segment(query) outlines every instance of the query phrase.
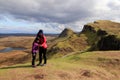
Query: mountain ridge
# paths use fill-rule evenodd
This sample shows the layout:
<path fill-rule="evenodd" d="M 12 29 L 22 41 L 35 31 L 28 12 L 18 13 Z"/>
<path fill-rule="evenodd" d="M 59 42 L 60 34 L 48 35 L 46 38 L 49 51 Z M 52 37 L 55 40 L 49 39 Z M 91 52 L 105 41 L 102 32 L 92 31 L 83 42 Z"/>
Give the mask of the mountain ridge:
<path fill-rule="evenodd" d="M 73 31 L 73 30 L 65 28 L 58 37 L 53 41 L 57 42 L 50 48 L 50 53 L 54 54 L 59 53 L 63 53 L 65 56 L 67 51 L 68 54 L 68 52 L 81 51 L 88 51 L 105 50 L 120 50 L 120 37 L 119 39 L 120 34 L 119 29 L 120 31 L 120 23 L 114 22 L 107 20 L 98 20 L 96 21 L 95 21 L 91 23 L 85 24 L 82 31 L 78 34 Z"/>

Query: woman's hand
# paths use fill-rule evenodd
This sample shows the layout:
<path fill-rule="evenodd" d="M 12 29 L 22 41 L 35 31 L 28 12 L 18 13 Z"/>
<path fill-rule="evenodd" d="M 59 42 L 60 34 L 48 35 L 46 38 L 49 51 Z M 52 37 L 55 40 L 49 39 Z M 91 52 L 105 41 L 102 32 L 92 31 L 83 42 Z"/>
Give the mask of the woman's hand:
<path fill-rule="evenodd" d="M 39 47 L 42 47 L 42 45 L 39 45 Z"/>

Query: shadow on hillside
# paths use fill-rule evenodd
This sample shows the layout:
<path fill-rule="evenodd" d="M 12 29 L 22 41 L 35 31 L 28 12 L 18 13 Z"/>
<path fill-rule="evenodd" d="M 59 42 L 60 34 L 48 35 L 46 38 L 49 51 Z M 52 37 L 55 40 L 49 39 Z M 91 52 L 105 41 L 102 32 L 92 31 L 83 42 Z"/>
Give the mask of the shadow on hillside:
<path fill-rule="evenodd" d="M 31 65 L 20 65 L 18 66 L 12 66 L 4 67 L 0 68 L 1 69 L 8 69 L 21 68 L 31 68 Z"/>

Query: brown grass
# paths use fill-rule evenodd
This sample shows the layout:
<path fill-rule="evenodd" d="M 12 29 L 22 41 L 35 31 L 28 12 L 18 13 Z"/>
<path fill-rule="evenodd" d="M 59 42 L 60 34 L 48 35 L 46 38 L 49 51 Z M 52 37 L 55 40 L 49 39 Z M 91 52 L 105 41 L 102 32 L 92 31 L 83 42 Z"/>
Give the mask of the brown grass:
<path fill-rule="evenodd" d="M 99 20 L 97 21 L 93 22 L 95 23 L 90 23 L 87 25 L 91 25 L 91 26 L 96 28 L 94 29 L 100 28 L 98 29 L 104 30 L 108 32 L 110 34 L 120 35 L 120 23 L 114 22 L 107 20 Z"/>
<path fill-rule="evenodd" d="M 82 54 L 78 52 L 75 54 L 67 56 L 63 58 L 53 59 L 48 60 L 48 64 L 46 66 L 33 68 L 31 66 L 31 53 L 29 52 L 31 47 L 32 42 L 34 38 L 35 37 L 7 37 L 9 38 L 4 38 L 0 39 L 0 46 L 7 47 L 12 47 L 16 46 L 17 47 L 19 46 L 27 48 L 27 50 L 23 51 L 13 51 L 5 53 L 0 53 L 0 67 L 1 65 L 0 72 L 0 80 L 120 80 L 120 75 L 119 77 L 120 71 L 120 51 L 99 51 L 83 53 Z M 29 63 L 23 64 L 17 64 L 18 63 L 24 63 L 24 61 L 28 61 L 26 59 L 30 60 L 29 61 Z M 82 43 L 78 41 L 80 40 L 75 39 L 73 40 L 77 40 L 76 42 Z M 27 43 L 25 46 L 24 43 Z M 15 65 L 12 64 L 16 64 L 18 65 Z M 20 42 L 22 44 L 19 44 Z M 72 38 L 71 41 L 72 43 Z M 9 65 L 14 65 L 11 66 Z M 12 43 L 13 41 L 13 45 Z M 18 44 L 16 44 L 17 42 Z"/>
<path fill-rule="evenodd" d="M 53 63 L 50 61 L 46 66 L 42 67 L 33 68 L 29 67 L 21 67 L 23 68 L 18 67 L 12 68 L 10 70 L 10 66 L 7 70 L 7 68 L 2 70 L 0 70 L 1 71 L 0 74 L 0 80 L 118 80 L 120 79 L 120 75 L 119 77 L 118 74 L 109 73 L 111 72 L 109 71 L 108 71 L 103 68 L 95 67 L 97 68 L 91 67 L 93 66 L 89 67 L 87 65 L 83 67 L 81 67 L 84 65 L 80 64 L 83 65 L 81 66 L 77 64 L 75 65 L 77 66 L 71 67 L 74 63 L 73 64 L 69 63 L 70 64 L 66 63 L 69 65 L 72 65 L 70 66 L 64 65 L 64 68 L 68 68 L 69 69 L 64 69 L 61 67 L 59 67 L 55 64 L 57 63 Z M 61 61 L 60 64 L 58 61 L 57 65 L 58 64 L 62 65 Z"/>
<path fill-rule="evenodd" d="M 28 61 L 31 61 L 31 49 L 33 41 L 35 37 L 31 37 L 21 36 L 18 37 L 14 36 L 10 36 L 8 37 L 0 38 L 0 49 L 5 49 L 7 47 L 16 47 L 27 48 L 25 50 L 19 51 L 16 50 L 8 52 L 2 53 L 0 53 L 0 66 L 12 65 L 15 64 L 20 63 L 24 63 Z M 55 37 L 47 36 L 47 39 L 48 41 L 54 38 Z"/>

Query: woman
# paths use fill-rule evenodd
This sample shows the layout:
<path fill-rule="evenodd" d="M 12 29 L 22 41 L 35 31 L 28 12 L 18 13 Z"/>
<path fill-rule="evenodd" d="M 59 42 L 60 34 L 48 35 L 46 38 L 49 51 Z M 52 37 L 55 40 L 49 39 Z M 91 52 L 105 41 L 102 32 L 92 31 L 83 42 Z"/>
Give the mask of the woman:
<path fill-rule="evenodd" d="M 45 35 L 43 34 L 43 30 L 39 30 L 38 34 L 37 35 L 38 39 L 39 37 L 39 62 L 37 66 L 42 66 L 46 65 L 47 61 L 46 53 L 47 51 L 47 43 Z M 44 59 L 44 63 L 42 65 L 42 57 Z"/>

